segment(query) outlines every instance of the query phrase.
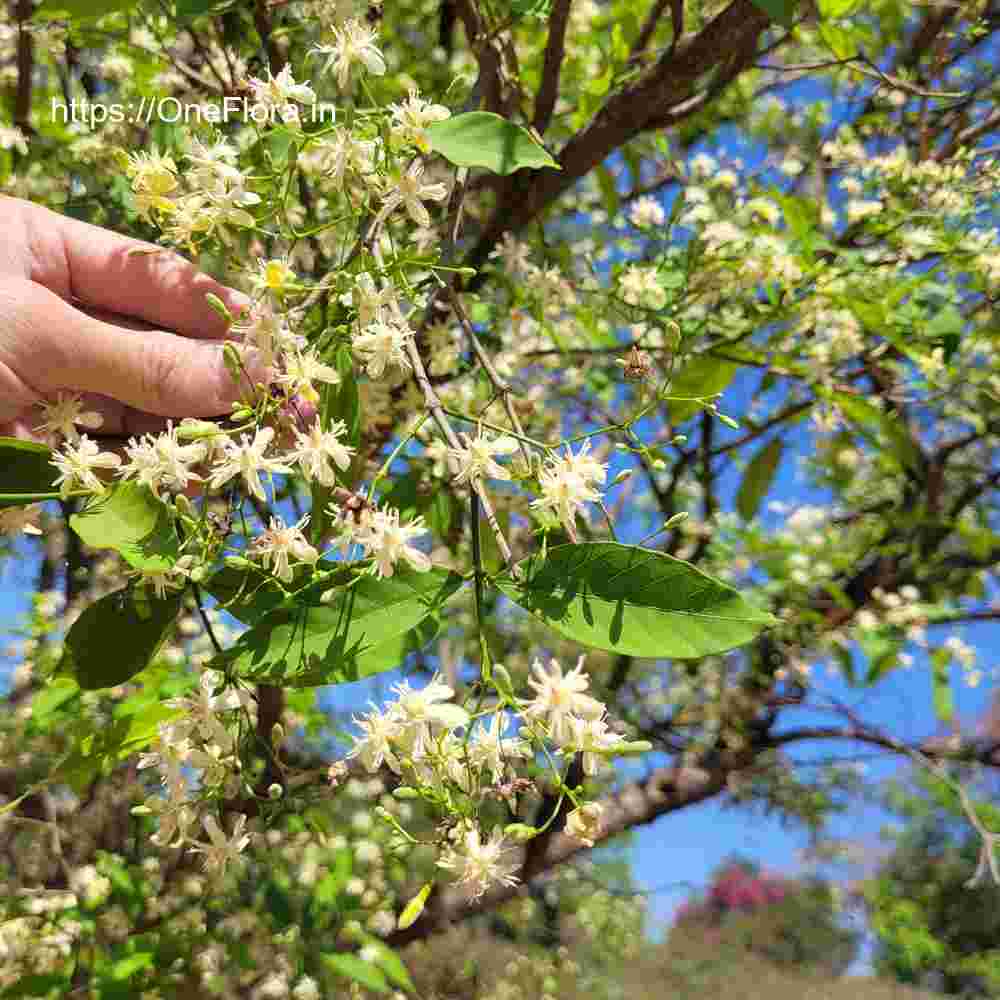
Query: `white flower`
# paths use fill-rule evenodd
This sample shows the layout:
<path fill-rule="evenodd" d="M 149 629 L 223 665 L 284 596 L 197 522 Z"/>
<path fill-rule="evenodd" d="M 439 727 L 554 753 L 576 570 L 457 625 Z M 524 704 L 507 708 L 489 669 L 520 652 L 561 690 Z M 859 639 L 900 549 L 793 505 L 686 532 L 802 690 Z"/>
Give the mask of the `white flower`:
<path fill-rule="evenodd" d="M 425 100 L 419 96 L 415 87 L 411 87 L 407 99 L 401 103 L 389 105 L 393 122 L 392 129 L 393 135 L 401 141 L 415 145 L 426 154 L 431 148 L 424 132 L 428 125 L 448 119 L 451 113 L 448 108 Z"/>
<path fill-rule="evenodd" d="M 380 378 L 384 373 L 387 366 L 394 365 L 405 369 L 411 366 L 406 354 L 406 348 L 413 335 L 411 330 L 397 322 L 378 319 L 366 326 L 362 332 L 354 335 L 352 341 L 353 348 L 364 360 L 368 375 L 372 378 Z"/>
<path fill-rule="evenodd" d="M 622 297 L 629 304 L 653 310 L 661 310 L 667 303 L 667 292 L 660 283 L 656 269 L 629 265 L 618 278 Z"/>
<path fill-rule="evenodd" d="M 285 583 L 290 583 L 294 576 L 290 563 L 290 557 L 313 565 L 319 560 L 319 553 L 306 539 L 302 529 L 307 525 L 310 516 L 306 515 L 296 525 L 286 526 L 281 517 L 272 517 L 268 529 L 254 539 L 249 550 L 249 556 L 260 557 L 265 568 L 273 562 L 273 573 Z"/>
<path fill-rule="evenodd" d="M 250 841 L 250 835 L 243 833 L 247 817 L 242 813 L 237 816 L 231 837 L 227 838 L 213 815 L 207 813 L 203 818 L 203 826 L 210 839 L 210 843 L 193 846 L 191 850 L 205 855 L 204 860 L 204 867 L 208 870 L 222 873 L 229 862 L 239 862 L 241 853 Z"/>
<path fill-rule="evenodd" d="M 34 429 L 36 433 L 49 435 L 50 439 L 57 434 L 72 442 L 79 441 L 78 425 L 94 431 L 103 425 L 103 417 L 97 412 L 84 410 L 84 405 L 79 395 L 60 392 L 55 400 L 41 403 L 44 421 Z"/>
<path fill-rule="evenodd" d="M 713 254 L 719 253 L 724 249 L 730 253 L 736 252 L 747 244 L 748 240 L 747 234 L 737 226 L 729 221 L 724 220 L 708 224 L 701 233 L 701 237 L 705 244 L 706 252 Z"/>
<path fill-rule="evenodd" d="M 223 676 L 216 671 L 206 670 L 201 674 L 198 684 L 193 693 L 169 699 L 166 703 L 168 707 L 182 710 L 183 716 L 161 727 L 159 741 L 161 746 L 170 747 L 196 735 L 205 742 L 228 746 L 232 743 L 232 738 L 219 716 L 224 712 L 233 711 L 242 707 L 250 709 L 250 696 L 245 692 L 230 688 L 216 694 L 215 690 L 223 683 Z"/>
<path fill-rule="evenodd" d="M 288 457 L 297 462 L 306 478 L 328 487 L 336 484 L 334 465 L 345 471 L 350 465 L 355 449 L 344 444 L 340 437 L 348 432 L 344 421 L 337 421 L 324 431 L 318 418 L 305 433 L 295 428 L 296 442 Z"/>
<path fill-rule="evenodd" d="M 453 371 L 461 356 L 461 341 L 456 328 L 447 322 L 438 322 L 427 328 L 425 334 L 429 361 L 428 370 L 433 375 L 444 375 Z"/>
<path fill-rule="evenodd" d="M 380 177 L 375 171 L 375 166 L 379 145 L 376 140 L 360 140 L 347 129 L 338 129 L 327 139 L 319 140 L 316 153 L 319 169 L 328 175 L 335 188 L 342 188 L 348 178 L 358 177 L 372 184 L 378 184 Z"/>
<path fill-rule="evenodd" d="M 507 858 L 512 849 L 505 843 L 502 829 L 496 826 L 485 843 L 478 828 L 472 828 L 466 831 L 457 846 L 449 848 L 437 862 L 437 866 L 455 873 L 458 883 L 467 887 L 474 898 L 479 897 L 495 884 L 514 886 L 519 880 L 514 874 L 517 864 Z"/>
<path fill-rule="evenodd" d="M 275 381 L 284 386 L 290 396 L 298 395 L 315 404 L 319 401 L 319 396 L 313 385 L 313 381 L 337 386 L 340 382 L 340 375 L 333 367 L 326 364 L 312 351 L 294 350 L 284 356 L 284 372 L 276 377 Z"/>
<path fill-rule="evenodd" d="M 28 149 L 27 137 L 19 128 L 0 125 L 0 149 L 8 150 L 12 149 L 16 150 L 23 155 L 27 155 Z"/>
<path fill-rule="evenodd" d="M 567 455 L 561 458 L 549 459 L 539 475 L 542 497 L 531 502 L 531 507 L 541 510 L 552 510 L 557 514 L 571 539 L 576 539 L 575 518 L 587 502 L 599 502 L 603 495 L 592 486 L 596 483 L 602 482 L 607 468 L 590 457 L 586 447 L 575 457 L 567 448 Z"/>
<path fill-rule="evenodd" d="M 526 274 L 531 266 L 530 256 L 530 246 L 518 240 L 510 233 L 505 233 L 499 246 L 488 255 L 492 259 L 500 259 L 507 273 L 513 276 Z"/>
<path fill-rule="evenodd" d="M 186 489 L 191 481 L 200 482 L 203 477 L 191 471 L 190 466 L 206 459 L 208 449 L 204 442 L 198 441 L 183 445 L 178 438 L 178 429 L 168 424 L 168 430 L 158 435 L 145 435 L 140 439 L 131 438 L 125 450 L 128 461 L 119 468 L 118 475 L 126 479 L 133 479 L 141 485 L 147 486 L 158 499 L 162 488 L 172 492 L 180 492 Z"/>
<path fill-rule="evenodd" d="M 590 802 L 570 812 L 567 817 L 564 832 L 568 836 L 579 841 L 589 847 L 594 846 L 595 841 L 600 838 L 602 830 L 603 807 L 600 802 Z"/>
<path fill-rule="evenodd" d="M 417 572 L 429 571 L 432 563 L 426 554 L 409 544 L 411 539 L 427 532 L 421 516 L 406 524 L 401 524 L 399 511 L 393 508 L 372 511 L 355 535 L 355 541 L 363 547 L 366 555 L 374 556 L 377 575 L 381 577 L 392 577 L 396 563 L 402 558 Z"/>
<path fill-rule="evenodd" d="M 384 764 L 388 766 L 397 774 L 401 774 L 401 765 L 391 744 L 402 735 L 405 725 L 394 711 L 383 712 L 372 704 L 372 711 L 366 715 L 353 718 L 354 723 L 361 728 L 363 735 L 356 739 L 348 757 L 358 757 L 365 768 L 370 772 L 378 771 Z"/>
<path fill-rule="evenodd" d="M 316 93 L 305 83 L 297 83 L 293 78 L 290 65 L 286 64 L 275 77 L 268 68 L 268 79 L 251 78 L 248 83 L 256 104 L 268 112 L 275 111 L 285 122 L 297 120 L 299 115 L 298 109 L 293 101 L 305 104 L 313 104 L 316 100 Z"/>
<path fill-rule="evenodd" d="M 440 201 L 446 198 L 448 193 L 447 188 L 443 183 L 427 183 L 422 180 L 425 165 L 417 159 L 399 179 L 396 186 L 388 193 L 383 210 L 387 213 L 402 204 L 413 221 L 417 226 L 429 226 L 432 218 L 422 201 Z"/>
<path fill-rule="evenodd" d="M 567 717 L 560 729 L 559 736 L 554 738 L 564 753 L 573 754 L 582 754 L 582 765 L 585 776 L 595 776 L 606 763 L 606 757 L 625 745 L 627 741 L 620 735 L 609 730 L 603 717 L 580 718 L 577 714 Z"/>
<path fill-rule="evenodd" d="M 321 1000 L 321 994 L 316 980 L 308 976 L 303 976 L 297 983 L 292 991 L 292 997 L 296 1000 Z"/>
<path fill-rule="evenodd" d="M 469 750 L 473 762 L 478 768 L 489 770 L 493 783 L 501 781 L 510 769 L 513 758 L 526 758 L 529 754 L 529 746 L 524 740 L 504 736 L 511 723 L 510 716 L 503 712 L 496 712 L 488 723 L 478 723 L 474 733 L 474 740 L 470 743 Z"/>
<path fill-rule="evenodd" d="M 43 533 L 36 523 L 41 512 L 41 504 L 33 504 L 23 507 L 12 507 L 0 511 L 0 535 L 16 535 L 22 533 L 34 535 L 39 535 Z"/>
<path fill-rule="evenodd" d="M 248 435 L 241 435 L 239 444 L 228 437 L 223 443 L 224 455 L 223 460 L 216 465 L 210 481 L 210 487 L 216 490 L 238 474 L 242 476 L 251 494 L 264 501 L 266 497 L 260 478 L 260 473 L 291 473 L 292 469 L 280 460 L 265 457 L 265 453 L 274 438 L 274 430 L 269 427 L 257 429 L 252 441 Z"/>
<path fill-rule="evenodd" d="M 266 291 L 281 293 L 289 283 L 294 282 L 296 277 L 287 260 L 281 259 L 273 259 L 265 260 L 260 257 L 257 261 L 256 270 L 249 272 L 248 277 L 255 290 Z"/>
<path fill-rule="evenodd" d="M 383 55 L 375 44 L 376 32 L 357 19 L 351 19 L 341 28 L 333 27 L 334 42 L 330 45 L 317 46 L 313 51 L 328 58 L 323 68 L 324 72 L 333 70 L 339 87 L 343 90 L 347 88 L 352 68 L 355 64 L 362 64 L 372 75 L 381 76 L 386 72 L 386 64 Z"/>
<path fill-rule="evenodd" d="M 644 196 L 637 199 L 632 205 L 629 212 L 629 217 L 632 224 L 639 228 L 646 228 L 654 226 L 662 226 L 666 218 L 664 209 L 654 197 Z"/>
<path fill-rule="evenodd" d="M 189 563 L 194 560 L 194 556 L 184 556 L 178 563 L 168 569 L 159 571 L 141 570 L 135 574 L 140 584 L 152 589 L 157 598 L 165 599 L 168 593 L 183 588 L 187 585 L 189 577 Z"/>
<path fill-rule="evenodd" d="M 285 317 L 276 313 L 270 303 L 261 303 L 256 305 L 244 323 L 234 324 L 231 329 L 233 334 L 242 339 L 243 344 L 257 349 L 260 353 L 262 363 L 272 367 L 280 356 L 301 349 L 305 344 L 304 338 L 292 332 Z"/>
<path fill-rule="evenodd" d="M 469 717 L 465 710 L 450 702 L 454 695 L 454 690 L 435 675 L 427 685 L 415 691 L 406 681 L 394 684 L 393 691 L 397 698 L 395 709 L 401 719 L 408 724 L 434 724 L 450 729 L 465 725 L 469 722 Z"/>
<path fill-rule="evenodd" d="M 373 277 L 367 272 L 362 272 L 357 275 L 353 289 L 340 297 L 345 306 L 356 308 L 359 328 L 363 330 L 374 322 L 385 318 L 387 309 L 392 315 L 398 315 L 395 290 L 391 285 L 377 286 Z"/>
<path fill-rule="evenodd" d="M 533 679 L 529 679 L 528 684 L 536 693 L 535 697 L 529 704 L 524 713 L 526 718 L 541 718 L 547 722 L 551 738 L 561 745 L 573 736 L 571 719 L 576 716 L 586 719 L 600 719 L 604 713 L 604 707 L 600 701 L 585 693 L 589 685 L 589 678 L 583 671 L 584 657 L 581 655 L 574 670 L 564 674 L 560 663 L 554 658 L 550 659 L 548 670 L 538 658 L 532 665 Z"/>
<path fill-rule="evenodd" d="M 54 483 L 59 486 L 61 495 L 67 498 L 75 489 L 96 494 L 104 490 L 105 484 L 95 473 L 95 469 L 117 469 L 121 463 L 120 457 L 111 453 L 101 452 L 97 443 L 85 435 L 81 435 L 77 443 L 66 441 L 61 450 L 54 452 L 51 461 L 60 472 Z"/>
<path fill-rule="evenodd" d="M 563 460 L 568 469 L 590 485 L 604 485 L 607 474 L 607 465 L 599 461 L 590 454 L 590 442 L 586 440 L 575 455 L 568 447 Z"/>
<path fill-rule="evenodd" d="M 466 434 L 461 435 L 466 447 L 458 449 L 449 448 L 448 454 L 457 461 L 460 470 L 455 479 L 456 484 L 471 482 L 484 477 L 501 480 L 509 480 L 510 476 L 507 470 L 494 460 L 496 455 L 509 455 L 518 449 L 517 441 L 510 437 L 504 436 L 492 439 L 481 429 L 475 438 L 471 438 Z"/>

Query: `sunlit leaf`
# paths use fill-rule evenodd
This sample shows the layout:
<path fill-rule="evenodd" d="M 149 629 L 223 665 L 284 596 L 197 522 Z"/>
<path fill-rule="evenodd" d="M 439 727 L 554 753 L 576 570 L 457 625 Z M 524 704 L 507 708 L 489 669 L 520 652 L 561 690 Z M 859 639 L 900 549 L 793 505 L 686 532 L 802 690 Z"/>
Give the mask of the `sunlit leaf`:
<path fill-rule="evenodd" d="M 437 628 L 432 618 L 461 585 L 461 576 L 434 568 L 425 574 L 401 567 L 393 577 L 381 580 L 369 574 L 356 579 L 345 569 L 343 575 L 303 591 L 266 614 L 217 660 L 236 674 L 246 679 L 299 686 L 343 683 L 399 666 L 406 654 L 406 639 L 413 631 L 425 642 L 428 627 Z M 332 590 L 325 602 L 322 595 Z"/>
<path fill-rule="evenodd" d="M 149 664 L 162 644 L 169 636 L 182 604 L 182 598 L 179 594 L 160 599 L 141 588 L 125 588 L 101 598 L 85 609 L 75 621 L 66 635 L 60 672 L 74 677 L 81 688 L 88 690 L 112 687 L 125 682 Z"/>
<path fill-rule="evenodd" d="M 774 617 L 746 601 L 738 592 L 685 562 L 656 551 L 606 541 L 558 546 L 549 550 L 546 559 L 529 559 L 521 563 L 522 580 L 501 579 L 497 584 L 508 597 L 568 639 L 583 645 L 639 657 L 695 658 L 722 652 L 752 640 L 762 629 L 777 623 Z"/>
<path fill-rule="evenodd" d="M 455 165 L 467 167 L 483 167 L 497 174 L 506 175 L 523 168 L 558 168 L 558 164 L 527 130 L 492 112 L 475 111 L 455 116 L 429 126 L 426 131 L 432 149 Z"/>
<path fill-rule="evenodd" d="M 134 568 L 150 572 L 163 572 L 173 567 L 178 555 L 178 539 L 166 505 L 155 498 L 147 487 L 131 482 L 122 482 L 90 502 L 86 509 L 70 517 L 70 526 L 90 547 L 115 549 Z"/>
<path fill-rule="evenodd" d="M 756 515 L 763 499 L 772 486 L 779 467 L 784 447 L 783 441 L 779 438 L 775 438 L 757 452 L 746 469 L 735 501 L 737 510 L 745 520 L 750 520 Z"/>

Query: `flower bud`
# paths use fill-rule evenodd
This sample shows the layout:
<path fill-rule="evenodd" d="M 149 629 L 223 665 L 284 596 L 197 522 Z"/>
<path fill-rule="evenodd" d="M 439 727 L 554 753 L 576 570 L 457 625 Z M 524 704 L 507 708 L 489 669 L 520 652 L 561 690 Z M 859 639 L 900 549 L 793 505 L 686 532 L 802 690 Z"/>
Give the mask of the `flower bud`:
<path fill-rule="evenodd" d="M 279 747 L 283 744 L 285 735 L 283 727 L 280 722 L 276 722 L 272 727 L 271 734 L 271 739 L 273 747 Z"/>
<path fill-rule="evenodd" d="M 400 786 L 393 790 L 393 796 L 394 798 L 403 800 L 419 798 L 419 792 L 413 787 L 403 785 L 405 786 Z"/>
<path fill-rule="evenodd" d="M 504 829 L 504 835 L 515 842 L 520 843 L 526 842 L 537 836 L 539 832 L 537 828 L 528 824 L 518 823 L 508 824 Z"/>
<path fill-rule="evenodd" d="M 271 800 L 276 800 L 281 798 L 284 793 L 283 787 L 277 783 L 272 783 L 268 788 L 267 792 L 268 796 Z"/>
<path fill-rule="evenodd" d="M 227 325 L 233 324 L 233 317 L 231 313 L 219 297 L 212 293 L 207 293 L 205 297 L 208 305 L 214 312 L 226 321 Z"/>
<path fill-rule="evenodd" d="M 513 690 L 513 685 L 512 678 L 504 665 L 500 664 L 494 664 L 492 668 L 492 674 L 498 690 L 504 694 L 512 694 Z"/>
<path fill-rule="evenodd" d="M 633 474 L 633 469 L 627 469 L 619 473 L 612 481 L 611 486 L 618 485 L 628 480 Z"/>

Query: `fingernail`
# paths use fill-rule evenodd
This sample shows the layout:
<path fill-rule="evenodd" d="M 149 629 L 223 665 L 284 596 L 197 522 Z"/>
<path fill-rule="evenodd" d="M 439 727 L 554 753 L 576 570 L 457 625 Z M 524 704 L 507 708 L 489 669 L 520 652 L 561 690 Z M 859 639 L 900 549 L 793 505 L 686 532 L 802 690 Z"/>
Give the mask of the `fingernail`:
<path fill-rule="evenodd" d="M 251 299 L 243 292 L 233 289 L 227 288 L 220 297 L 230 311 L 234 314 L 238 315 L 248 311 L 251 305 Z"/>

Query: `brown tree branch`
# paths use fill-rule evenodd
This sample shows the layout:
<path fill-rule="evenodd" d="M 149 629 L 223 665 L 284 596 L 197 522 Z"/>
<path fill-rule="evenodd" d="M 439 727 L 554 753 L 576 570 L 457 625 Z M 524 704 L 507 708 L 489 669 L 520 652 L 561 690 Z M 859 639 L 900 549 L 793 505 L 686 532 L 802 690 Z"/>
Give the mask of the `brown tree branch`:
<path fill-rule="evenodd" d="M 549 19 L 549 32 L 544 55 L 542 77 L 536 101 L 533 125 L 540 134 L 544 134 L 550 123 L 558 96 L 561 65 L 565 54 L 565 36 L 570 12 L 571 0 L 555 0 Z"/>
<path fill-rule="evenodd" d="M 670 114 L 675 122 L 695 112 L 695 107 L 678 107 L 695 96 L 698 85 L 712 69 L 721 70 L 728 83 L 754 62 L 758 37 L 771 23 L 767 15 L 750 0 L 735 0 L 695 36 L 682 41 L 675 52 L 662 57 L 634 83 L 613 94 L 588 124 L 571 138 L 559 154 L 560 169 L 525 170 L 513 175 L 502 188 L 497 210 L 465 263 L 476 269 L 482 267 L 495 244 L 505 232 L 519 232 L 557 198 L 619 148 Z"/>

